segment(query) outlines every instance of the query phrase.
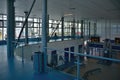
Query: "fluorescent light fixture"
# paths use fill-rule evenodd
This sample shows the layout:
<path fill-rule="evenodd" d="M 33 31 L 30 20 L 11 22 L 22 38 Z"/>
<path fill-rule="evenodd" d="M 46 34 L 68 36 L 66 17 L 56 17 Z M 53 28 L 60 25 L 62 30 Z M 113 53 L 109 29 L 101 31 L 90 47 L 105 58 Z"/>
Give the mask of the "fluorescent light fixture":
<path fill-rule="evenodd" d="M 72 16 L 74 14 L 69 13 L 68 14 L 64 14 L 64 16 Z"/>

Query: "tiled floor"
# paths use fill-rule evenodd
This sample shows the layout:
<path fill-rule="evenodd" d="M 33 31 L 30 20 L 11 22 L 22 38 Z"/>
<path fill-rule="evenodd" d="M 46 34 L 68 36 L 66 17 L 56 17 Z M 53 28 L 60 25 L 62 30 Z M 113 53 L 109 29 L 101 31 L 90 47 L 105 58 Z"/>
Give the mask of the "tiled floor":
<path fill-rule="evenodd" d="M 16 58 L 7 60 L 9 59 L 7 59 L 6 46 L 0 46 L 0 80 L 73 80 L 76 78 L 67 74 L 56 71 L 55 70 L 44 74 L 38 74 L 40 75 L 34 74 L 33 66 L 33 63 L 28 61 L 26 61 L 23 63 L 19 60 Z"/>
<path fill-rule="evenodd" d="M 83 76 L 85 72 L 92 70 L 92 69 L 101 68 L 101 71 L 99 72 L 94 72 L 94 73 L 89 75 L 88 78 L 88 80 L 120 80 L 120 63 L 112 63 L 112 65 L 98 64 L 98 62 L 97 64 L 98 60 L 90 59 L 86 61 L 84 66 L 81 66 L 80 72 L 81 78 Z M 71 73 L 70 74 L 75 76 L 76 74 L 76 66 L 70 69 L 65 70 L 65 72 Z"/>
<path fill-rule="evenodd" d="M 29 61 L 25 61 L 24 63 L 18 59 L 17 58 L 8 60 L 7 59 L 6 46 L 0 46 L 0 80 L 73 80 L 76 78 L 72 76 L 61 72 L 55 71 L 55 70 L 48 73 L 42 74 L 36 75 L 38 74 L 34 74 L 33 65 L 33 63 Z M 88 78 L 88 80 L 120 80 L 120 62 L 119 64 L 113 63 L 114 64 L 107 66 L 109 65 L 96 64 L 97 60 L 89 59 L 90 60 L 86 61 L 86 65 L 85 66 L 81 66 L 80 73 L 81 71 L 81 75 L 82 77 L 84 73 L 89 70 L 96 68 L 100 68 L 102 69 L 100 73 L 96 73 L 92 75 L 91 74 Z M 72 73 L 75 77 L 76 75 L 76 69 L 73 69 L 71 75 Z"/>

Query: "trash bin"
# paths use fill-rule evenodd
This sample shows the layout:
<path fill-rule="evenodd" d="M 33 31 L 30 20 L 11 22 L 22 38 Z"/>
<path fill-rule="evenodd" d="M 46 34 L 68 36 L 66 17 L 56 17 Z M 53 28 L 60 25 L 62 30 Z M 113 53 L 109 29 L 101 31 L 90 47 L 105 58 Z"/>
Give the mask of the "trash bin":
<path fill-rule="evenodd" d="M 40 52 L 34 52 L 33 59 L 33 65 L 34 71 L 35 73 L 39 73 L 43 72 L 43 54 Z"/>

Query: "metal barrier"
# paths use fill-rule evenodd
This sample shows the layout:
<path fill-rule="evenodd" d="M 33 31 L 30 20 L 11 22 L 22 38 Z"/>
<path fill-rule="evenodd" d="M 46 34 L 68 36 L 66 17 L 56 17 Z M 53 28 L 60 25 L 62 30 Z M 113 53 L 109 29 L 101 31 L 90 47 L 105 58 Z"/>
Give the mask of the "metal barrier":
<path fill-rule="evenodd" d="M 81 80 L 82 78 L 80 75 L 80 70 L 81 62 L 80 64 L 81 60 L 80 62 L 80 56 L 85 56 L 91 58 L 103 60 L 108 60 L 113 62 L 120 63 L 120 60 L 118 59 L 108 58 L 104 57 L 94 56 L 86 54 L 73 52 L 61 50 L 49 48 L 46 47 L 47 50 L 55 50 L 61 52 L 59 53 L 68 52 L 70 54 L 75 54 L 77 57 L 77 62 L 75 62 L 77 65 L 77 73 L 76 80 Z M 92 70 L 92 72 L 93 72 L 97 70 L 100 71 L 102 69 L 97 68 L 99 69 Z M 87 72 L 86 74 L 91 72 L 91 71 Z"/>

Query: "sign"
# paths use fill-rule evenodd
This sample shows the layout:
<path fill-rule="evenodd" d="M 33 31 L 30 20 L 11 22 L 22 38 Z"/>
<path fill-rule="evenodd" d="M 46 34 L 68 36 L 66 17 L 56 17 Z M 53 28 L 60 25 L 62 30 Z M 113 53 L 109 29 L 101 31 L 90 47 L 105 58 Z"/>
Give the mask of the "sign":
<path fill-rule="evenodd" d="M 100 42 L 100 37 L 91 37 L 91 42 Z"/>
<path fill-rule="evenodd" d="M 118 44 L 120 44 L 120 38 L 116 37 L 115 39 L 115 43 Z"/>

